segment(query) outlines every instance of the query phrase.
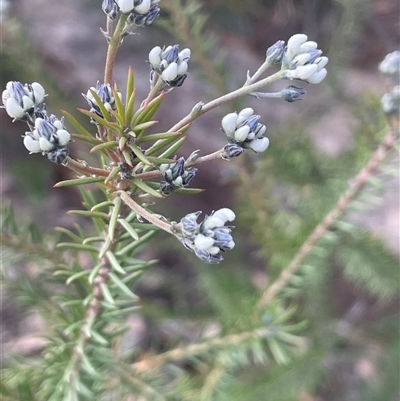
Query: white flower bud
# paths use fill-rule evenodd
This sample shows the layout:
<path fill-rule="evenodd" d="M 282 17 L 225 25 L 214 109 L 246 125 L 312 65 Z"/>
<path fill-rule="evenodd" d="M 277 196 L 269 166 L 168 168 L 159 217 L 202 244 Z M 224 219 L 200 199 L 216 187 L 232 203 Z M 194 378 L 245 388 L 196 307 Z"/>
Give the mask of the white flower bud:
<path fill-rule="evenodd" d="M 212 215 L 208 217 L 207 218 L 203 224 L 204 229 L 208 230 L 217 227 L 221 227 L 224 225 L 225 221 L 217 216 Z"/>
<path fill-rule="evenodd" d="M 235 215 L 235 214 L 231 209 L 227 208 L 222 208 L 214 212 L 213 216 L 217 217 L 224 221 L 224 222 L 229 221 L 234 221 L 236 216 Z"/>
<path fill-rule="evenodd" d="M 307 52 L 311 50 L 316 49 L 318 45 L 315 41 L 307 41 L 300 46 L 299 51 L 300 52 Z"/>
<path fill-rule="evenodd" d="M 32 153 L 38 153 L 42 151 L 40 147 L 39 142 L 40 141 L 36 140 L 29 135 L 31 133 L 27 133 L 25 136 L 23 141 L 24 145 L 29 152 Z"/>
<path fill-rule="evenodd" d="M 25 114 L 26 112 L 26 108 L 21 107 L 20 105 L 15 98 L 11 97 L 6 100 L 5 105 L 6 111 L 9 116 L 13 118 L 22 118 Z"/>
<path fill-rule="evenodd" d="M 231 137 L 232 137 L 236 129 L 236 123 L 238 116 L 239 115 L 235 112 L 228 114 L 224 116 L 221 123 L 222 127 L 227 135 Z"/>
<path fill-rule="evenodd" d="M 40 148 L 43 152 L 47 152 L 54 149 L 54 144 L 52 143 L 44 137 L 42 135 L 39 139 L 39 144 Z"/>
<path fill-rule="evenodd" d="M 37 105 L 43 103 L 44 99 L 46 95 L 45 90 L 42 85 L 36 82 L 33 82 L 31 85 L 33 91 L 35 103 Z"/>
<path fill-rule="evenodd" d="M 220 248 L 215 246 L 214 246 L 207 248 L 207 252 L 212 255 L 216 255 L 220 252 Z"/>
<path fill-rule="evenodd" d="M 172 62 L 172 63 L 168 65 L 168 67 L 162 72 L 161 76 L 162 78 L 165 82 L 172 81 L 177 78 L 178 67 L 176 62 Z"/>
<path fill-rule="evenodd" d="M 179 61 L 183 62 L 184 61 L 188 61 L 190 59 L 191 55 L 191 50 L 188 48 L 186 48 L 179 52 L 179 53 L 178 57 Z"/>
<path fill-rule="evenodd" d="M 310 77 L 306 81 L 312 84 L 317 84 L 321 82 L 325 78 L 327 74 L 327 70 L 324 68 L 315 73 Z"/>
<path fill-rule="evenodd" d="M 186 61 L 182 61 L 178 66 L 177 72 L 177 76 L 181 76 L 186 74 L 188 70 L 188 65 Z"/>
<path fill-rule="evenodd" d="M 149 61 L 152 67 L 153 68 L 157 68 L 160 66 L 161 60 L 161 56 L 162 50 L 160 46 L 155 46 L 149 53 Z"/>
<path fill-rule="evenodd" d="M 134 0 L 117 0 L 117 3 L 122 13 L 127 14 L 131 12 L 135 8 L 134 5 Z"/>
<path fill-rule="evenodd" d="M 250 131 L 250 127 L 246 125 L 237 129 L 234 134 L 235 141 L 240 142 L 244 142 L 246 139 Z"/>
<path fill-rule="evenodd" d="M 257 138 L 252 141 L 251 141 L 250 145 L 249 145 L 252 150 L 258 153 L 261 152 L 263 152 L 268 148 L 269 144 L 269 139 L 265 137 L 264 137 L 260 139 Z"/>
<path fill-rule="evenodd" d="M 301 45 L 307 41 L 307 35 L 303 34 L 295 34 L 288 40 L 286 54 L 286 58 L 287 58 L 289 62 L 300 52 L 301 46 Z"/>
<path fill-rule="evenodd" d="M 205 250 L 211 247 L 214 243 L 214 239 L 210 237 L 207 237 L 202 234 L 197 234 L 194 241 L 195 247 L 201 250 Z"/>
<path fill-rule="evenodd" d="M 134 7 L 134 11 L 138 13 L 139 14 L 145 14 L 150 10 L 151 6 L 151 0 L 142 0 L 142 2 L 138 5 Z"/>
<path fill-rule="evenodd" d="M 64 129 L 61 129 L 57 130 L 57 133 L 59 145 L 63 146 L 67 145 L 70 141 L 71 137 L 69 132 Z M 54 125 L 56 125 L 55 123 Z"/>
<path fill-rule="evenodd" d="M 318 71 L 318 66 L 315 64 L 307 64 L 309 65 L 305 65 L 297 67 L 295 71 L 296 74 L 298 79 L 306 80 L 311 77 L 314 73 Z"/>

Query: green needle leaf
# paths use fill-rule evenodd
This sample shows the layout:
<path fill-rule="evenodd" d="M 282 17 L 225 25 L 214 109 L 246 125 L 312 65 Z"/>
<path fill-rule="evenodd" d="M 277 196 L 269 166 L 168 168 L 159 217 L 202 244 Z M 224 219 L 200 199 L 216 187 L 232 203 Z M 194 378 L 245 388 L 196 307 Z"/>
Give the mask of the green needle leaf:
<path fill-rule="evenodd" d="M 115 306 L 115 300 L 114 300 L 108 287 L 105 283 L 100 283 L 100 287 L 105 300 L 110 304 L 113 306 Z"/>
<path fill-rule="evenodd" d="M 137 232 L 126 220 L 122 219 L 118 219 L 119 224 L 126 230 L 133 239 L 138 240 L 139 238 L 139 236 Z"/>
<path fill-rule="evenodd" d="M 164 196 L 148 185 L 143 181 L 137 178 L 132 178 L 132 182 L 139 188 L 146 193 L 153 196 L 157 198 L 164 198 Z"/>
<path fill-rule="evenodd" d="M 110 278 L 118 288 L 128 296 L 136 301 L 139 299 L 138 296 L 133 293 L 114 273 L 110 272 L 109 275 Z"/>
<path fill-rule="evenodd" d="M 85 276 L 90 274 L 90 270 L 83 270 L 71 276 L 66 280 L 66 284 L 68 285 L 77 279 L 78 279 Z"/>
<path fill-rule="evenodd" d="M 120 210 L 122 202 L 121 198 L 116 196 L 115 200 L 115 204 L 113 208 L 109 224 L 109 227 L 108 234 L 111 241 L 112 242 L 114 241 L 114 237 L 116 225 Z"/>
<path fill-rule="evenodd" d="M 115 256 L 111 251 L 107 251 L 105 254 L 112 268 L 119 273 L 125 275 L 126 273 L 124 269 L 123 269 Z"/>
<path fill-rule="evenodd" d="M 93 183 L 104 182 L 104 177 L 83 177 L 81 178 L 74 179 L 62 181 L 60 181 L 53 186 L 57 188 L 69 186 L 84 185 Z"/>
<path fill-rule="evenodd" d="M 79 123 L 77 119 L 74 117 L 68 112 L 64 110 L 61 110 L 61 111 L 66 117 L 82 136 L 95 139 L 91 133 Z"/>

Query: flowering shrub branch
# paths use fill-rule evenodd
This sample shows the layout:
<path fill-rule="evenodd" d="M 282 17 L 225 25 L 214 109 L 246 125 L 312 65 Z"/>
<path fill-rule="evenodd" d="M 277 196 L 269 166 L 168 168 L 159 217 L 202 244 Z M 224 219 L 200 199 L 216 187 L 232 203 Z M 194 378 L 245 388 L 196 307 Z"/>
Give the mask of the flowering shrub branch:
<path fill-rule="evenodd" d="M 198 102 L 187 115 L 165 132 L 147 132 L 158 124 L 153 118 L 168 93 L 173 90 L 184 90 L 184 83 L 189 77 L 189 62 L 192 51 L 188 48 L 180 49 L 179 45 L 156 46 L 149 52 L 150 84 L 148 95 L 136 107 L 137 99 L 132 68 L 128 72 L 127 83 L 124 93 L 113 80 L 113 72 L 118 50 L 125 39 L 137 29 L 151 26 L 160 14 L 159 0 L 103 0 L 102 9 L 107 16 L 106 31 L 101 31 L 108 43 L 103 82 L 99 81 L 83 93 L 89 108 L 79 110 L 94 126 L 93 132 L 83 127 L 71 113 L 63 111 L 64 117 L 60 118 L 47 112 L 47 94 L 41 83 L 24 84 L 14 81 L 7 84 L 2 96 L 3 106 L 13 121 L 26 123 L 28 127 L 22 143 L 30 153 L 43 153 L 50 161 L 74 171 L 76 177 L 57 183 L 55 187 L 96 185 L 103 197 L 100 201 L 89 191 L 82 189 L 83 204 L 87 210 L 76 210 L 69 213 L 91 219 L 96 230 L 96 236 L 85 238 L 83 234 L 61 229 L 71 240 L 57 244 L 59 250 L 65 248 L 71 251 L 87 252 L 92 262 L 85 267 L 76 262 L 70 269 L 63 265 L 55 274 L 68 276 L 65 283 L 78 286 L 78 292 L 84 290 L 86 296 L 79 306 L 79 318 L 65 328 L 68 359 L 67 365 L 63 366 L 55 398 L 75 400 L 78 396 L 91 393 L 81 380 L 82 371 L 96 379 L 96 369 L 92 365 L 93 350 L 87 345 L 93 341 L 107 348 L 104 355 L 109 355 L 113 335 L 101 320 L 113 314 L 121 319 L 138 299 L 129 286 L 139 278 L 141 272 L 153 263 L 140 261 L 133 257 L 134 253 L 160 229 L 172 235 L 204 263 L 215 264 L 224 261 L 224 254 L 235 247 L 232 223 L 236 217 L 233 211 L 225 207 L 211 212 L 200 220 L 201 210 L 190 213 L 175 222 L 152 211 L 152 204 L 166 197 L 180 194 L 193 195 L 200 193 L 202 189 L 192 187 L 197 172 L 203 163 L 216 159 L 230 160 L 248 151 L 263 153 L 269 146 L 267 127 L 250 106 L 238 111 L 233 110 L 221 119 L 221 129 L 228 143 L 210 154 L 202 155 L 196 149 L 186 158 L 178 154 L 192 122 L 212 109 L 237 98 L 249 95 L 258 98 L 277 98 L 292 103 L 306 94 L 304 89 L 291 85 L 276 93 L 259 92 L 271 83 L 281 80 L 295 80 L 316 84 L 325 79 L 327 59 L 312 41 L 302 34 L 293 35 L 286 44 L 281 39 L 267 50 L 265 60 L 253 75 L 248 74 L 242 87 L 208 102 Z M 75 160 L 67 147 L 73 140 L 85 142 L 91 146 L 90 153 L 101 154 L 101 163 L 97 166 L 90 165 L 84 160 Z M 229 337 L 226 341 L 230 344 L 256 337 L 269 337 L 270 331 L 257 329 L 245 335 Z M 283 364 L 285 358 L 276 351 L 276 338 L 268 338 L 271 350 Z M 270 67 L 278 70 L 263 78 Z M 68 302 L 69 307 L 76 304 L 71 298 Z M 128 307 L 124 297 L 129 297 Z M 57 362 L 57 352 L 53 356 Z"/>

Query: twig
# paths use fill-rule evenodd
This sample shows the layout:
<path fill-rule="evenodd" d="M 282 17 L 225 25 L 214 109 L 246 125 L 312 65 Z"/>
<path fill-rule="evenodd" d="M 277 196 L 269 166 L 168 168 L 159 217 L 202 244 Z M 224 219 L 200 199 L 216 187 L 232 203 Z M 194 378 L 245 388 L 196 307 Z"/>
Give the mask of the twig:
<path fill-rule="evenodd" d="M 131 365 L 131 368 L 135 371 L 141 371 L 145 372 L 149 369 L 159 369 L 164 363 L 171 362 L 177 362 L 190 356 L 202 354 L 219 347 L 228 346 L 235 346 L 252 339 L 267 337 L 272 334 L 268 328 L 260 328 L 252 331 L 245 332 L 238 334 L 233 334 L 211 340 L 198 344 L 194 344 L 184 347 L 177 348 L 155 356 L 149 357 Z"/>
<path fill-rule="evenodd" d="M 368 179 L 378 167 L 381 161 L 394 146 L 396 141 L 396 130 L 391 130 L 383 139 L 379 146 L 366 165 L 355 178 L 349 187 L 331 210 L 309 236 L 303 244 L 288 266 L 282 271 L 280 275 L 274 283 L 264 291 L 258 305 L 260 307 L 264 307 L 269 304 L 274 297 L 282 290 L 292 276 L 300 267 L 302 263 L 310 253 L 314 246 L 321 238 L 332 226 L 337 219 L 344 211 L 366 183 Z"/>
<path fill-rule="evenodd" d="M 82 174 L 86 176 L 102 176 L 106 177 L 110 174 L 109 171 L 89 166 L 86 162 L 81 163 L 69 157 L 67 157 L 66 161 L 64 164 L 64 166 L 78 173 Z"/>
<path fill-rule="evenodd" d="M 242 96 L 248 95 L 253 92 L 264 87 L 265 86 L 282 78 L 282 71 L 279 71 L 274 74 L 255 83 L 247 86 L 242 87 L 238 89 L 213 100 L 207 103 L 202 106 L 201 110 L 196 113 L 191 113 L 189 114 L 171 128 L 166 132 L 176 132 L 200 116 L 214 108 L 215 108 L 222 104 L 235 99 Z"/>
<path fill-rule="evenodd" d="M 152 223 L 158 227 L 171 234 L 174 234 L 171 229 L 171 225 L 164 222 L 151 213 L 149 212 L 132 199 L 126 192 L 121 190 L 114 193 L 119 196 L 120 196 L 124 203 L 137 213 L 139 215 L 145 219 Z"/>
<path fill-rule="evenodd" d="M 121 15 L 118 22 L 112 37 L 109 42 L 106 59 L 104 78 L 104 83 L 108 83 L 111 84 L 116 56 L 118 49 L 122 41 L 122 34 L 128 15 Z"/>

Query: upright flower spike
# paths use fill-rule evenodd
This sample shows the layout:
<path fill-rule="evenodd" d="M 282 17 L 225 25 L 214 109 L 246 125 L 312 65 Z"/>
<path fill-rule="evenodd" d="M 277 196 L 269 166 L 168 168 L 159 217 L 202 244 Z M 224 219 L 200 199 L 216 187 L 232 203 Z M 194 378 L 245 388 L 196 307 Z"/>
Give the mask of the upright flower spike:
<path fill-rule="evenodd" d="M 317 43 L 312 41 L 307 41 L 307 35 L 301 34 L 296 34 L 291 37 L 288 42 L 282 60 L 282 69 L 285 70 L 283 77 L 287 79 L 298 79 L 303 80 L 309 83 L 316 84 L 321 82 L 325 77 L 328 71 L 324 68 L 328 62 L 328 58 L 322 55 L 322 51 L 317 48 Z"/>
<path fill-rule="evenodd" d="M 91 90 L 96 92 L 100 98 L 105 107 L 109 111 L 116 109 L 115 99 L 113 94 L 112 89 L 110 84 L 101 84 L 97 81 L 96 87 L 92 87 L 87 91 L 86 95 L 82 93 L 82 95 L 87 101 L 90 107 L 91 107 L 90 111 L 97 114 L 101 117 L 104 117 L 98 105 L 96 100 L 92 94 Z M 118 91 L 118 95 L 121 99 L 121 95 Z"/>
<path fill-rule="evenodd" d="M 234 144 L 244 149 L 251 149 L 256 152 L 263 152 L 269 147 L 269 139 L 263 136 L 266 130 L 266 126 L 260 123 L 259 124 L 260 115 L 254 115 L 254 110 L 251 108 L 246 108 L 238 113 L 235 112 L 227 114 L 222 120 L 222 129 L 225 133 L 230 144 Z M 229 149 L 227 150 L 234 153 L 238 153 L 236 148 Z"/>
<path fill-rule="evenodd" d="M 182 157 L 175 162 L 170 164 L 161 164 L 160 169 L 162 179 L 161 186 L 161 191 L 166 195 L 170 194 L 173 190 L 178 188 L 185 187 L 191 183 L 197 171 L 197 168 L 191 167 L 185 170 L 185 159 Z"/>
<path fill-rule="evenodd" d="M 55 115 L 41 117 L 35 119 L 35 129 L 31 132 L 26 132 L 24 138 L 24 145 L 30 153 L 38 153 L 40 152 L 47 155 L 49 159 L 57 164 L 63 163 L 68 155 L 68 150 L 65 146 L 70 142 L 71 138 L 69 133 L 65 128 L 63 122 L 63 117 L 60 121 Z"/>
<path fill-rule="evenodd" d="M 7 83 L 6 88 L 2 93 L 3 108 L 6 109 L 7 114 L 15 120 L 29 121 L 34 122 L 37 113 L 41 114 L 45 113 L 44 108 L 44 99 L 46 95 L 45 91 L 42 85 L 36 82 L 29 84 L 22 85 L 22 83 L 15 81 L 11 81 Z"/>
<path fill-rule="evenodd" d="M 235 245 L 231 232 L 234 227 L 228 226 L 224 226 L 226 222 L 235 220 L 235 214 L 231 209 L 223 208 L 213 212 L 210 216 L 206 216 L 202 223 L 197 223 L 197 219 L 202 212 L 191 213 L 184 217 L 176 227 L 181 238 L 182 243 L 190 250 L 195 252 L 196 256 L 200 258 L 203 262 L 213 264 L 221 262 L 223 259 L 222 252 L 233 249 Z"/>
<path fill-rule="evenodd" d="M 179 52 L 179 45 L 173 45 L 163 49 L 158 46 L 152 49 L 149 54 L 149 63 L 153 71 L 160 75 L 162 80 L 169 86 L 174 87 L 178 87 L 182 85 L 188 74 L 188 60 L 190 59 L 191 53 L 190 49 L 186 48 Z"/>

